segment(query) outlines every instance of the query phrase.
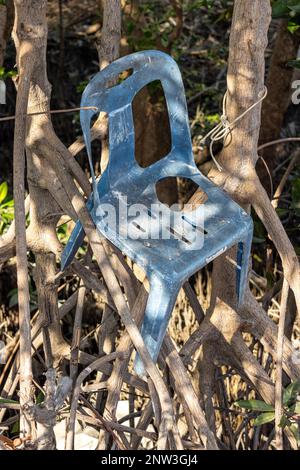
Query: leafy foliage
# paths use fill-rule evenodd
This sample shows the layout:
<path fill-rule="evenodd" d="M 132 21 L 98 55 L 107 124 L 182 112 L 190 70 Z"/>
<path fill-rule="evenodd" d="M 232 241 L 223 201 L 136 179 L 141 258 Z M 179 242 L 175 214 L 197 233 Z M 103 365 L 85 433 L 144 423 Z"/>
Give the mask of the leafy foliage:
<path fill-rule="evenodd" d="M 299 213 L 300 215 L 300 178 L 297 178 L 293 180 L 292 185 L 292 208 L 297 210 Z"/>
<path fill-rule="evenodd" d="M 274 0 L 272 7 L 272 13 L 274 18 L 285 18 L 290 19 L 288 27 L 289 31 L 293 33 L 299 29 L 300 25 L 300 0 Z"/>
<path fill-rule="evenodd" d="M 288 18 L 290 17 L 294 17 L 298 14 L 300 14 L 300 4 L 299 0 L 275 0 L 273 3 L 273 8 L 272 13 L 274 18 L 286 17 Z"/>
<path fill-rule="evenodd" d="M 288 63 L 288 65 L 293 67 L 295 68 L 299 68 L 300 70 L 300 59 L 295 59 L 297 60 L 290 60 Z"/>
<path fill-rule="evenodd" d="M 16 76 L 17 73 L 16 70 L 12 69 L 8 70 L 4 67 L 0 67 L 0 80 L 4 80 L 8 78 L 12 78 L 12 77 Z"/>
<path fill-rule="evenodd" d="M 297 399 L 300 392 L 300 380 L 293 382 L 286 387 L 283 392 L 283 406 L 284 410 L 280 425 L 283 429 L 288 426 L 299 444 L 300 442 L 300 437 L 298 429 L 298 423 L 300 411 L 300 401 Z M 275 420 L 275 408 L 261 400 L 240 400 L 235 403 L 240 407 L 252 411 L 257 411 L 261 413 L 255 418 L 254 423 L 255 426 L 260 426 L 264 424 L 270 423 Z"/>
<path fill-rule="evenodd" d="M 252 411 L 256 411 L 265 412 L 274 411 L 274 407 L 260 400 L 241 400 L 236 403 L 241 407 Z"/>
<path fill-rule="evenodd" d="M 18 404 L 18 402 L 17 401 L 6 398 L 0 398 L 0 404 Z"/>
<path fill-rule="evenodd" d="M 4 182 L 0 184 L 0 235 L 4 232 L 6 228 L 14 218 L 14 203 L 13 199 L 9 196 L 8 195 L 8 186 L 6 182 Z"/>

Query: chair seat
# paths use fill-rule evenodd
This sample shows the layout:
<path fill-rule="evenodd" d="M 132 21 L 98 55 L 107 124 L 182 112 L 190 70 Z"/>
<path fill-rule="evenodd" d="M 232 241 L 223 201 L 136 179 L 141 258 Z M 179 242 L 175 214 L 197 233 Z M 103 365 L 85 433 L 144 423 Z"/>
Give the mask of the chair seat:
<path fill-rule="evenodd" d="M 99 200 L 102 206 L 110 205 L 115 211 L 117 223 L 115 227 L 110 226 L 101 212 L 101 207 L 93 208 L 91 213 L 95 224 L 101 233 L 149 274 L 153 272 L 160 272 L 163 277 L 176 277 L 179 281 L 183 281 L 243 238 L 252 229 L 252 220 L 244 210 L 198 171 L 195 167 L 180 165 L 180 176 L 177 171 L 176 176 L 188 177 L 196 183 L 202 190 L 205 185 L 208 197 L 207 201 L 191 212 L 175 212 L 160 202 L 156 195 L 155 186 L 157 179 L 157 171 L 152 182 L 147 184 L 147 170 L 143 172 L 140 176 L 134 179 L 136 189 L 131 190 L 131 175 L 115 185 L 118 189 L 104 193 L 101 182 L 98 183 Z M 122 223 L 122 215 L 128 214 L 128 209 L 138 202 L 141 212 L 137 216 L 125 216 L 125 223 Z M 157 217 L 159 213 L 164 214 L 162 218 Z M 171 172 L 176 173 L 174 166 Z M 129 230 L 131 237 L 127 235 Z M 165 238 L 161 237 L 164 232 Z"/>

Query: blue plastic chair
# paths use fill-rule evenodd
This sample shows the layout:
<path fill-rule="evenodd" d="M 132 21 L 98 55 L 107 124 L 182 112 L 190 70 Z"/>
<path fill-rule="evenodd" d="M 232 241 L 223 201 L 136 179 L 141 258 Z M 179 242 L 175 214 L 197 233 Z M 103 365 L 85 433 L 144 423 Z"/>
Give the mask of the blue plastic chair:
<path fill-rule="evenodd" d="M 81 110 L 80 119 L 87 150 L 93 183 L 93 193 L 86 205 L 99 231 L 117 247 L 144 269 L 150 284 L 150 290 L 141 333 L 152 358 L 156 362 L 178 292 L 188 278 L 211 261 L 237 243 L 237 303 L 242 304 L 246 283 L 253 228 L 252 218 L 221 190 L 199 172 L 193 157 L 184 87 L 178 66 L 170 56 L 158 51 L 146 51 L 132 54 L 117 60 L 95 75 L 86 88 L 82 96 L 81 107 L 96 107 L 96 109 Z M 146 168 L 141 168 L 135 158 L 135 139 L 132 106 L 132 102 L 137 92 L 149 83 L 160 79 L 165 94 L 170 124 L 172 147 L 170 153 L 159 161 Z M 158 200 L 155 184 L 166 177 L 181 177 L 191 179 L 207 194 L 207 201 L 192 212 L 173 212 Z M 96 181 L 92 162 L 90 129 L 92 117 L 101 111 L 106 112 L 109 118 L 109 164 L 100 179 Z M 83 227 L 78 221 L 63 252 L 61 263 L 63 269 L 69 265 L 84 239 Z M 128 226 L 125 221 L 123 210 L 137 203 L 143 204 L 139 214 L 128 217 Z M 118 222 L 117 227 L 107 222 L 106 203 L 114 206 Z M 140 375 L 145 374 L 141 359 L 137 356 L 135 362 L 135 372 Z M 133 72 L 127 79 L 113 86 L 121 73 L 129 69 Z M 179 230 L 173 230 L 168 220 L 168 215 L 178 223 L 179 217 L 181 221 Z M 153 237 L 153 232 L 168 233 L 169 237 L 165 236 Z M 164 214 L 162 218 L 153 208 L 153 204 Z M 129 227 L 134 236 L 129 237 L 126 231 Z"/>

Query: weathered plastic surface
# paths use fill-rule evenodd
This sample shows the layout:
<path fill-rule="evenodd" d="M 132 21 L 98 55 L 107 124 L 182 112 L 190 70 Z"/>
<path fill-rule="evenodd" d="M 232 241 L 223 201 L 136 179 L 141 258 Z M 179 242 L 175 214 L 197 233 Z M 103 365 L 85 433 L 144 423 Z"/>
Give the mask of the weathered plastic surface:
<path fill-rule="evenodd" d="M 93 193 L 88 202 L 87 206 L 99 231 L 116 246 L 144 269 L 150 282 L 150 292 L 141 333 L 152 358 L 156 361 L 180 287 L 194 273 L 234 245 L 238 243 L 237 270 L 237 289 L 238 303 L 242 303 L 246 283 L 253 228 L 252 218 L 221 190 L 199 172 L 193 157 L 186 101 L 182 79 L 177 63 L 169 56 L 159 51 L 146 51 L 132 54 L 116 61 L 94 76 L 84 91 L 81 102 L 81 107 L 94 106 L 99 110 L 81 110 L 80 118 L 93 179 Z M 122 204 L 128 208 L 132 204 L 140 203 L 147 207 L 144 227 L 143 216 L 129 218 L 131 229 L 150 234 L 151 227 L 160 223 L 151 212 L 151 204 L 158 204 L 168 211 L 158 200 L 155 187 L 157 181 L 170 176 L 190 178 L 208 195 L 208 200 L 191 213 L 182 213 L 184 234 L 182 238 L 174 236 L 169 239 L 132 239 L 123 234 Z M 132 100 L 139 90 L 154 80 L 160 80 L 165 94 L 169 116 L 172 144 L 171 152 L 161 160 L 146 168 L 141 168 L 135 158 Z M 90 129 L 92 117 L 101 110 L 109 114 L 109 164 L 100 179 L 96 181 L 92 162 Z M 85 234 L 81 225 L 78 221 L 62 254 L 62 269 L 68 266 L 82 243 Z M 116 210 L 117 217 L 121 217 L 118 230 L 108 225 L 103 213 L 103 204 L 112 204 Z M 203 230 L 203 217 L 205 230 L 203 246 L 198 248 L 186 241 L 195 239 L 196 230 Z M 113 87 L 109 87 L 113 80 L 118 78 L 120 73 L 129 69 L 133 72 L 127 79 Z M 137 356 L 135 363 L 135 371 L 140 375 L 144 375 L 144 369 L 141 359 Z"/>

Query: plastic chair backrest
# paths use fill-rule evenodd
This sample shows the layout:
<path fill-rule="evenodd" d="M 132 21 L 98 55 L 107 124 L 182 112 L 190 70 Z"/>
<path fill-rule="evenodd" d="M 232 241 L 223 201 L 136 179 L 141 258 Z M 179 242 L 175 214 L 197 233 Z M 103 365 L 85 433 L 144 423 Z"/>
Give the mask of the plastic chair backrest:
<path fill-rule="evenodd" d="M 113 185 L 121 177 L 128 174 L 133 168 L 140 168 L 135 159 L 135 138 L 132 105 L 132 101 L 137 93 L 148 84 L 157 80 L 161 82 L 164 92 L 169 116 L 172 148 L 171 153 L 172 160 L 185 162 L 194 166 L 188 117 L 184 88 L 180 71 L 175 61 L 167 54 L 157 51 L 144 51 L 135 53 L 117 60 L 95 75 L 86 88 L 83 94 L 81 103 L 82 107 L 94 107 L 98 109 L 81 110 L 80 115 L 81 124 L 88 154 L 92 174 L 94 178 L 91 150 L 91 140 L 90 129 L 92 117 L 100 112 L 106 112 L 109 117 L 109 150 L 110 156 L 108 166 L 109 184 Z M 110 86 L 118 79 L 120 74 L 127 70 L 132 71 L 131 75 L 120 83 Z"/>

